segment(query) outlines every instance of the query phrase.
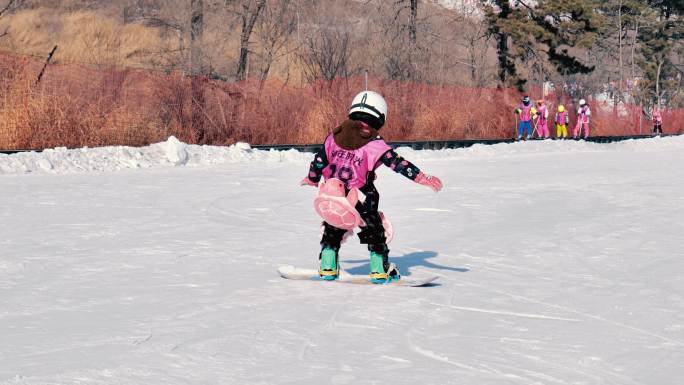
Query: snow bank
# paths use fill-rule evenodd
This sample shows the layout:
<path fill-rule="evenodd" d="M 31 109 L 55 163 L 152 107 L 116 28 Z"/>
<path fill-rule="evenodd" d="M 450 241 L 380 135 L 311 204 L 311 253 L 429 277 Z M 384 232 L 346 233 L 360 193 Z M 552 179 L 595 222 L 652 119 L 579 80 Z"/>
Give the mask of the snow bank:
<path fill-rule="evenodd" d="M 491 145 L 477 144 L 468 148 L 435 150 L 416 150 L 406 147 L 397 150 L 409 159 L 422 160 L 453 158 L 469 158 L 515 156 L 537 154 L 615 151 L 620 152 L 647 152 L 677 150 L 684 149 L 684 136 L 671 136 L 669 137 L 658 137 L 643 139 L 633 139 L 611 143 L 599 143 L 570 140 L 561 140 L 529 141 L 510 143 L 503 143 Z"/>
<path fill-rule="evenodd" d="M 252 149 L 249 144 L 239 143 L 229 146 L 210 146 L 188 145 L 171 136 L 167 141 L 144 147 L 115 146 L 96 148 L 67 149 L 62 147 L 43 151 L 22 153 L 8 155 L 0 154 L 0 174 L 50 173 L 55 174 L 98 171 L 102 172 L 141 168 L 191 166 L 209 165 L 260 161 L 273 162 L 307 162 L 311 160 L 311 154 L 294 150 L 282 151 L 268 151 Z M 414 150 L 410 148 L 401 148 L 397 150 L 412 160 L 417 161 L 448 158 L 468 158 L 575 152 L 624 151 L 633 152 L 673 150 L 684 149 L 684 136 L 678 136 L 625 141 L 608 144 L 602 144 L 580 141 L 536 141 L 490 145 L 475 145 L 469 148 L 461 149 L 431 150 Z"/>
<path fill-rule="evenodd" d="M 269 151 L 253 150 L 248 143 L 239 143 L 229 146 L 210 146 L 188 145 L 171 136 L 167 141 L 143 147 L 113 146 L 96 148 L 67 149 L 63 147 L 36 152 L 19 153 L 10 155 L 0 154 L 0 174 L 51 173 L 58 174 L 97 171 L 105 172 L 141 168 L 208 165 L 260 161 L 280 162 L 285 161 L 310 160 L 311 155 L 293 150 L 287 151 Z"/>

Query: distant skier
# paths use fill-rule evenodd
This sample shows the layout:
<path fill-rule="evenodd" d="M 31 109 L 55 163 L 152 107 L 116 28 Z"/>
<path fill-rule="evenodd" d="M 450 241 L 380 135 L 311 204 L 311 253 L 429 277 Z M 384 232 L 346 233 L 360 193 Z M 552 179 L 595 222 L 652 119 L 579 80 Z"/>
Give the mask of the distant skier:
<path fill-rule="evenodd" d="M 556 116 L 555 114 L 556 137 L 565 139 L 568 136 L 567 127 L 569 124 L 569 115 L 565 108 L 562 104 L 558 106 Z"/>
<path fill-rule="evenodd" d="M 544 100 L 542 99 L 537 101 L 536 115 L 537 119 L 537 133 L 539 137 L 549 138 L 550 134 L 548 126 L 548 110 Z"/>
<path fill-rule="evenodd" d="M 399 273 L 395 266 L 389 263 L 389 253 L 386 232 L 391 229 L 389 222 L 379 210 L 379 194 L 374 185 L 376 177 L 375 170 L 382 164 L 413 181 L 426 186 L 437 192 L 441 190 L 442 184 L 439 178 L 425 174 L 417 167 L 397 154 L 377 133 L 386 122 L 387 104 L 381 95 L 372 91 L 363 91 L 355 96 L 348 114 L 349 118 L 339 126 L 325 139 L 324 146 L 315 156 L 310 165 L 308 176 L 301 181 L 301 185 L 317 186 L 323 175 L 325 181 L 320 190 L 319 199 L 325 201 L 319 207 L 334 207 L 330 212 L 318 211 L 324 218 L 321 246 L 319 275 L 326 280 L 335 280 L 339 274 L 339 250 L 345 234 L 356 226 L 354 224 L 347 229 L 334 226 L 330 221 L 341 226 L 347 223 L 342 218 L 353 218 L 359 216 L 356 223 L 360 225 L 359 237 L 362 244 L 367 244 L 370 252 L 370 280 L 375 283 L 382 283 L 399 278 Z M 358 190 L 366 196 L 363 202 L 357 200 Z M 337 188 L 344 197 L 333 196 Z"/>
<path fill-rule="evenodd" d="M 582 128 L 584 128 L 584 138 L 587 139 L 590 133 L 589 123 L 589 119 L 591 115 L 591 112 L 589 107 L 584 99 L 580 99 L 579 103 L 580 106 L 577 113 L 577 121 L 574 132 L 573 137 L 576 139 L 581 136 Z"/>
<path fill-rule="evenodd" d="M 536 110 L 530 101 L 529 96 L 524 96 L 521 103 L 518 106 L 514 112 L 518 115 L 520 120 L 519 124 L 518 133 L 518 140 L 522 140 L 525 130 L 527 130 L 527 134 L 526 139 L 531 139 L 533 134 L 533 118 L 536 113 Z"/>
<path fill-rule="evenodd" d="M 658 135 L 662 134 L 662 123 L 663 121 L 661 112 L 658 107 L 654 107 L 652 115 L 653 129 L 653 133 L 654 135 Z"/>

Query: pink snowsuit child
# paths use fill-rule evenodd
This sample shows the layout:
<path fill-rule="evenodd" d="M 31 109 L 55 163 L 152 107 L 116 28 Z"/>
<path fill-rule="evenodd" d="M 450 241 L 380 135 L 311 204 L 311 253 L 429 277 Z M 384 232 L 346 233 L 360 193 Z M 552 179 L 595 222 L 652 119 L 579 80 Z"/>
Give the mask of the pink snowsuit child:
<path fill-rule="evenodd" d="M 349 118 L 339 126 L 326 138 L 322 149 L 316 153 L 310 165 L 308 175 L 302 180 L 301 185 L 317 186 L 322 177 L 326 180 L 320 189 L 319 197 L 315 201 L 321 204 L 315 207 L 324 220 L 321 246 L 319 275 L 325 280 L 336 279 L 339 273 L 338 252 L 345 235 L 359 225 L 361 230 L 358 234 L 362 244 L 366 244 L 370 253 L 370 279 L 376 284 L 399 278 L 398 271 L 389 261 L 388 239 L 385 225 L 389 226 L 389 222 L 378 209 L 380 196 L 374 184 L 376 177 L 376 169 L 383 165 L 415 182 L 428 187 L 437 192 L 443 187 L 439 178 L 425 174 L 417 167 L 397 153 L 387 144 L 379 134 L 380 128 L 384 125 L 387 108 L 384 98 L 377 93 L 370 91 L 363 91 L 355 97 L 349 112 Z M 349 221 L 339 218 L 349 218 L 350 212 L 355 220 L 348 227 Z M 357 199 L 360 192 L 364 195 L 364 200 Z"/>
<path fill-rule="evenodd" d="M 567 126 L 569 122 L 569 116 L 568 111 L 564 111 L 566 110 L 560 105 L 559 110 L 556 114 L 555 118 L 556 130 L 556 137 L 565 139 L 568 135 L 567 130 Z"/>
<path fill-rule="evenodd" d="M 652 119 L 654 127 L 653 130 L 653 134 L 656 135 L 662 134 L 662 116 L 660 110 L 656 108 L 655 107 L 652 115 Z"/>
<path fill-rule="evenodd" d="M 548 110 L 542 99 L 537 102 L 537 132 L 539 137 L 548 138 L 550 137 L 550 134 L 548 126 Z"/>
<path fill-rule="evenodd" d="M 532 121 L 536 111 L 528 96 L 525 96 L 521 104 L 520 103 L 514 112 L 519 115 L 520 119 L 518 130 L 518 140 L 522 139 L 526 128 L 527 130 L 527 139 L 532 138 L 533 132 L 533 126 Z"/>
<path fill-rule="evenodd" d="M 587 139 L 590 133 L 589 120 L 591 113 L 590 109 L 583 99 L 580 102 L 580 107 L 578 110 L 578 114 L 577 121 L 573 136 L 575 139 L 581 136 L 582 126 L 584 129 L 584 138 Z"/>

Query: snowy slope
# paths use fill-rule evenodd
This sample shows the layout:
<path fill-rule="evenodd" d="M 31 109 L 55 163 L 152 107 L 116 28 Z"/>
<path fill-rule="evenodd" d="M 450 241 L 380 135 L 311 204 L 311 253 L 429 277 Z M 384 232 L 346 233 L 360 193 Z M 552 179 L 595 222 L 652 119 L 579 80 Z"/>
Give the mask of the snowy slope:
<path fill-rule="evenodd" d="M 243 145 L 230 148 L 187 146 L 174 140 L 144 148 L 115 147 L 0 156 L 0 259 L 0 384 L 468 384 L 615 384 L 680 385 L 684 376 L 684 235 L 684 137 L 672 137 L 604 145 L 579 142 L 536 142 L 473 147 L 465 150 L 427 151 L 399 150 L 410 160 L 444 180 L 445 188 L 439 195 L 383 169 L 378 180 L 382 207 L 398 230 L 390 254 L 404 274 L 439 273 L 439 285 L 426 288 L 400 288 L 280 280 L 275 269 L 284 264 L 313 267 L 318 254 L 318 221 L 311 206 L 315 191 L 296 184 L 306 173 L 311 154 L 254 151 Z M 342 248 L 342 266 L 355 274 L 368 272 L 367 252 L 354 238 Z"/>

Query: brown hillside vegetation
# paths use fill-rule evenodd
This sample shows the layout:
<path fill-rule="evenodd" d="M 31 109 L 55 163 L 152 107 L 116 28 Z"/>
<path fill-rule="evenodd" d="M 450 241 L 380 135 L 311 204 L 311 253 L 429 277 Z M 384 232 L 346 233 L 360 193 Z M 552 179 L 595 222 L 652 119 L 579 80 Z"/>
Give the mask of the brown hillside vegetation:
<path fill-rule="evenodd" d="M 381 1 L 361 2 L 350 0 L 296 0 L 282 1 L 268 0 L 250 38 L 249 75 L 259 77 L 268 65 L 268 48 L 283 26 L 291 24 L 293 29 L 279 42 L 282 46 L 274 55 L 268 75 L 292 82 L 310 81 L 300 58 L 319 37 L 331 37 L 333 31 L 349 38 L 346 66 L 341 73 L 348 75 L 360 74 L 365 69 L 383 78 L 385 74 L 401 78 L 409 66 L 426 81 L 466 85 L 483 85 L 495 77 L 494 53 L 487 46 L 487 41 L 481 37 L 482 25 L 427 2 L 420 7 L 418 46 L 413 54 L 407 52 L 408 42 L 396 36 L 406 30 L 406 25 L 394 20 L 405 17 L 406 11 L 385 6 Z M 85 63 L 98 65 L 121 66 L 167 71 L 187 70 L 190 40 L 190 0 L 95 0 L 89 1 L 67 0 L 25 0 L 22 7 L 0 20 L 0 30 L 8 29 L 9 34 L 0 40 L 0 50 L 43 57 L 56 45 L 60 47 L 54 57 L 54 63 Z M 243 7 L 250 0 L 226 2 L 204 1 L 204 31 L 201 45 L 204 64 L 211 77 L 233 80 L 237 66 Z M 477 68 L 473 70 L 461 63 L 463 58 Z M 472 43 L 458 39 L 462 36 L 474 38 Z M 281 4 L 290 4 L 286 10 Z"/>
<path fill-rule="evenodd" d="M 55 13 L 47 7 L 20 12 L 8 20 L 9 34 L 3 41 L 3 45 L 10 51 L 43 56 L 58 44 L 59 49 L 55 57 L 55 62 L 82 62 L 100 65 L 120 65 L 133 66 L 140 65 L 139 54 L 153 47 L 160 47 L 163 43 L 161 36 L 154 30 L 139 24 L 123 24 L 114 19 L 105 18 L 93 11 L 81 11 L 63 14 Z"/>

